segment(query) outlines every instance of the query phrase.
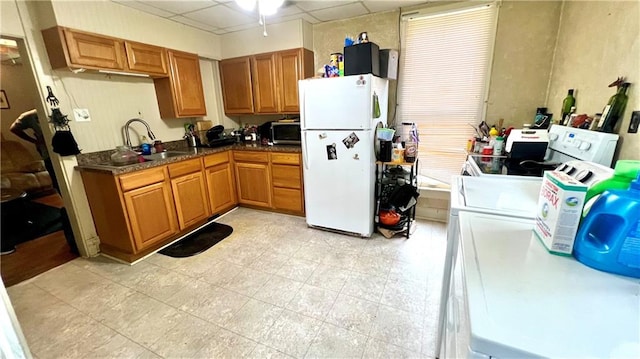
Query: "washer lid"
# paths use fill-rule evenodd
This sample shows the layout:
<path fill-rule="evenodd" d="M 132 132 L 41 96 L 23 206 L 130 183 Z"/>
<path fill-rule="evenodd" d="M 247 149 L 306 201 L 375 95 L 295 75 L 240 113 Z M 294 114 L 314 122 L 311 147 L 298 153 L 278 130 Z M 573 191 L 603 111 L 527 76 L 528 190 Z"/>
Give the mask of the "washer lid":
<path fill-rule="evenodd" d="M 461 212 L 460 217 L 460 229 L 465 285 L 471 333 L 470 346 L 472 350 L 496 357 L 600 358 L 609 357 L 637 357 L 640 352 L 640 280 L 597 271 L 578 262 L 574 258 L 549 254 L 532 232 L 534 221 L 481 214 Z"/>
<path fill-rule="evenodd" d="M 465 176 L 461 178 L 462 188 L 462 195 L 464 199 L 464 210 L 474 211 L 488 213 L 500 214 L 512 217 L 527 218 L 535 218 L 535 216 L 542 179 L 535 177 L 513 176 L 487 177 L 475 177 Z M 454 203 L 452 203 L 452 210 L 454 207 Z"/>

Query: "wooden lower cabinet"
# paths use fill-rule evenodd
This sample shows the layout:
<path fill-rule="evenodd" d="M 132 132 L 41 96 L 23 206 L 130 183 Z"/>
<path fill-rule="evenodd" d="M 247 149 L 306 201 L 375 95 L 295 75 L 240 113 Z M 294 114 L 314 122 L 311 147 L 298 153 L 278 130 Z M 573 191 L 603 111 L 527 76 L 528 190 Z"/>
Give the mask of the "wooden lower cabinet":
<path fill-rule="evenodd" d="M 233 169 L 230 163 L 224 163 L 222 164 L 210 167 L 205 170 L 206 174 L 209 198 L 209 202 L 212 208 L 212 214 L 218 214 L 234 207 L 238 204 L 236 193 Z"/>
<path fill-rule="evenodd" d="M 171 186 L 173 193 L 179 226 L 181 230 L 189 227 L 209 217 L 210 213 L 209 206 L 207 199 L 207 193 L 205 181 L 202 171 L 197 172 L 171 179 Z"/>
<path fill-rule="evenodd" d="M 273 209 L 303 215 L 304 213 L 304 205 L 302 179 L 302 170 L 300 164 L 300 154 L 294 153 L 272 153 L 270 157 L 272 180 Z"/>
<path fill-rule="evenodd" d="M 178 232 L 178 227 L 176 223 L 175 213 L 170 186 L 165 182 L 160 182 L 129 191 L 123 194 L 125 206 L 127 211 L 135 245 L 137 251 L 143 250 L 156 243 L 165 239 Z"/>
<path fill-rule="evenodd" d="M 236 160 L 235 165 L 236 177 L 237 181 L 238 203 L 261 207 L 271 208 L 271 187 L 269 163 L 260 163 L 238 162 Z"/>

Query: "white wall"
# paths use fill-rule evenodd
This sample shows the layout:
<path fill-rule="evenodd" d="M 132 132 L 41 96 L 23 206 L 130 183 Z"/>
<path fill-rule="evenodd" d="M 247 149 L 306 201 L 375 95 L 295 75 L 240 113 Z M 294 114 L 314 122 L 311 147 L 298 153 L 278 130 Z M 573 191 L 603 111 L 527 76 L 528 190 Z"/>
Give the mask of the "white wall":
<path fill-rule="evenodd" d="M 264 38 L 261 26 L 237 32 L 222 35 L 222 58 L 224 59 L 295 48 L 305 47 L 311 50 L 313 43 L 309 44 L 309 35 L 307 34 L 310 28 L 304 20 L 294 20 L 286 22 L 271 25 L 267 21 L 267 28 L 268 36 Z"/>
<path fill-rule="evenodd" d="M 619 126 L 620 139 L 616 159 L 629 159 L 640 160 L 640 133 L 631 134 L 627 132 L 632 111 L 640 111 L 640 1 L 597 1 L 583 2 L 565 1 L 563 7 L 560 22 L 560 28 L 551 76 L 547 105 L 554 112 L 558 112 L 569 88 L 576 88 L 576 104 L 578 113 L 594 114 L 601 112 L 616 89 L 606 87 L 619 76 L 623 76 L 632 84 L 627 93 L 629 98 L 624 115 Z"/>
<path fill-rule="evenodd" d="M 213 59 L 221 59 L 220 36 L 155 16 L 109 1 L 81 1 L 53 0 L 52 3 L 57 24 L 77 29 L 165 47 L 188 52 L 196 53 L 200 56 Z"/>

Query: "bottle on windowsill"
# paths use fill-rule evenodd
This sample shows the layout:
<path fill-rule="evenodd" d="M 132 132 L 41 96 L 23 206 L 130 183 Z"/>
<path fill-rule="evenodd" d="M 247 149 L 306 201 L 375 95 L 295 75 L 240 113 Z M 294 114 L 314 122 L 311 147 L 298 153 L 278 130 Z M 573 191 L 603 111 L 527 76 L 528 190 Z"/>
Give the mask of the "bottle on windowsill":
<path fill-rule="evenodd" d="M 563 101 L 562 105 L 562 109 L 561 116 L 562 125 L 568 125 L 569 116 L 571 112 L 572 107 L 573 107 L 575 112 L 575 104 L 574 89 L 569 89 L 567 95 Z"/>
<path fill-rule="evenodd" d="M 625 82 L 618 85 L 618 89 L 616 94 L 611 97 L 603 110 L 602 115 L 597 124 L 596 130 L 602 132 L 612 133 L 615 131 L 615 127 L 618 121 L 622 116 L 624 112 L 628 99 L 626 92 L 628 87 L 629 87 L 631 83 Z"/>

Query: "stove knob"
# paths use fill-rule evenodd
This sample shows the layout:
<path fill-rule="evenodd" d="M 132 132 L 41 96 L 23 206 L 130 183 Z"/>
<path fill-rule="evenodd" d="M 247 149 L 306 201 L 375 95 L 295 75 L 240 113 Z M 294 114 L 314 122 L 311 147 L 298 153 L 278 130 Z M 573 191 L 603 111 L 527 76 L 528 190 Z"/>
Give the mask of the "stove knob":
<path fill-rule="evenodd" d="M 589 170 L 584 170 L 580 172 L 574 178 L 582 183 L 586 183 L 586 181 L 593 177 L 593 172 Z"/>
<path fill-rule="evenodd" d="M 586 142 L 582 142 L 579 147 L 580 150 L 586 151 L 591 148 L 591 143 L 584 141 Z"/>
<path fill-rule="evenodd" d="M 576 172 L 576 168 L 571 166 L 567 166 L 567 168 L 564 172 L 569 175 L 571 175 L 575 173 Z"/>
<path fill-rule="evenodd" d="M 564 164 L 560 164 L 556 169 L 557 170 L 555 171 L 562 172 L 568 167 L 567 165 L 563 163 Z"/>
<path fill-rule="evenodd" d="M 552 134 L 549 134 L 549 139 L 552 141 L 554 141 L 558 139 L 558 134 L 554 133 L 550 133 Z"/>
<path fill-rule="evenodd" d="M 577 148 L 579 148 L 583 142 L 579 140 L 575 140 L 574 145 Z"/>

